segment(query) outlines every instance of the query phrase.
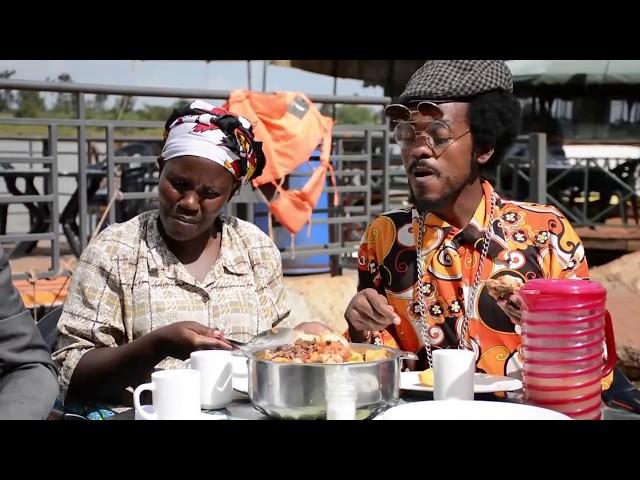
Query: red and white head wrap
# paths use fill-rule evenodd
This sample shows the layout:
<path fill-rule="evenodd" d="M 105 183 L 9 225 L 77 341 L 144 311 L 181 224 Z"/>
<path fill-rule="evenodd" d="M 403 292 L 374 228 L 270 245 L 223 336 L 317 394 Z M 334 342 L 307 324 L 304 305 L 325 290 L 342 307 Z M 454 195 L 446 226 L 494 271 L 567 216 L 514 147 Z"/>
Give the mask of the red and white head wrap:
<path fill-rule="evenodd" d="M 261 173 L 265 161 L 260 142 L 255 141 L 251 123 L 246 119 L 201 100 L 195 100 L 190 105 L 187 114 L 178 117 L 165 129 L 165 142 L 161 156 L 165 160 L 183 156 L 196 156 L 208 159 L 224 167 L 238 180 L 247 182 Z"/>

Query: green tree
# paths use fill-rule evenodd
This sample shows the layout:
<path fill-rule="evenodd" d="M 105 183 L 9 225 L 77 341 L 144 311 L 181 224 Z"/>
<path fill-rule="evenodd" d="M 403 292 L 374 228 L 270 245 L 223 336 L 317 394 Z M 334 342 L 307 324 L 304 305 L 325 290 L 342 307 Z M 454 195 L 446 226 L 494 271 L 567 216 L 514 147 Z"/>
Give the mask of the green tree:
<path fill-rule="evenodd" d="M 168 118 L 174 108 L 170 106 L 145 105 L 144 107 L 140 112 L 141 118 L 145 120 L 154 121 L 164 121 Z"/>
<path fill-rule="evenodd" d="M 94 104 L 94 108 L 99 112 L 103 112 L 105 109 L 105 105 L 108 98 L 108 94 L 96 94 L 95 97 Z"/>
<path fill-rule="evenodd" d="M 339 124 L 368 125 L 377 123 L 374 112 L 370 108 L 356 105 L 343 105 L 345 106 L 338 107 L 336 111 L 336 122 Z"/>
<path fill-rule="evenodd" d="M 44 101 L 39 92 L 33 91 L 23 91 L 18 92 L 17 101 L 17 106 L 16 117 L 27 118 L 36 118 L 42 116 L 42 113 L 46 110 Z"/>
<path fill-rule="evenodd" d="M 130 112 L 134 110 L 136 100 L 135 97 L 129 96 L 122 96 L 119 101 L 115 108 L 116 116 L 115 120 L 120 120 L 123 118 L 124 114 Z"/>
<path fill-rule="evenodd" d="M 57 96 L 56 103 L 54 104 L 53 111 L 62 113 L 68 116 L 76 115 L 77 109 L 77 94 L 60 92 Z M 46 79 L 49 81 L 56 81 L 62 83 L 72 83 L 73 81 L 69 73 L 63 73 L 58 76 L 56 80 Z"/>
<path fill-rule="evenodd" d="M 11 110 L 14 104 L 15 100 L 15 93 L 10 90 L 4 90 L 0 92 L 0 111 L 7 111 Z M 0 79 L 8 79 L 12 77 L 16 72 L 15 70 L 5 70 L 0 73 Z"/>
<path fill-rule="evenodd" d="M 185 99 L 181 99 L 176 101 L 175 101 L 170 108 L 169 112 L 171 113 L 175 109 L 180 109 L 189 105 L 191 103 L 187 100 Z"/>

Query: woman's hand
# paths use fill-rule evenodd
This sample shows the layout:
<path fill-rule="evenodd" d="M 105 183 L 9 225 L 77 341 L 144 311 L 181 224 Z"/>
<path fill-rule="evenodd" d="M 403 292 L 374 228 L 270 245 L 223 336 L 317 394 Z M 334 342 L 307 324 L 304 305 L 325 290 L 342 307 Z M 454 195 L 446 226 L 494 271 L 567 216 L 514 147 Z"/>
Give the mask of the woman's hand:
<path fill-rule="evenodd" d="M 193 351 L 205 349 L 218 349 L 231 350 L 232 346 L 224 340 L 224 335 L 220 330 L 212 329 L 197 322 L 191 321 L 184 321 L 171 324 L 153 331 L 148 334 L 154 337 L 154 342 L 158 348 L 165 352 L 167 356 L 171 356 L 183 360 L 188 358 Z"/>

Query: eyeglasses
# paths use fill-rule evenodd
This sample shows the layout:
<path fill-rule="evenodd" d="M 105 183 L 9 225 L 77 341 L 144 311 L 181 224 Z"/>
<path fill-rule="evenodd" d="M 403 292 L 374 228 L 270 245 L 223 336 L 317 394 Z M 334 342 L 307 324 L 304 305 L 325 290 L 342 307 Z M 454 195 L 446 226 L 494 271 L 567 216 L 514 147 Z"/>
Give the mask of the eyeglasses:
<path fill-rule="evenodd" d="M 398 122 L 394 130 L 394 139 L 401 148 L 408 149 L 415 147 L 419 138 L 423 137 L 427 145 L 431 150 L 435 158 L 439 157 L 456 141 L 470 132 L 470 129 L 456 137 L 452 137 L 452 132 L 448 124 L 442 121 L 443 112 L 434 102 L 419 102 L 416 111 L 425 119 L 417 120 L 411 120 L 412 111 L 404 105 L 398 104 L 389 105 L 385 109 L 385 114 L 392 121 Z"/>

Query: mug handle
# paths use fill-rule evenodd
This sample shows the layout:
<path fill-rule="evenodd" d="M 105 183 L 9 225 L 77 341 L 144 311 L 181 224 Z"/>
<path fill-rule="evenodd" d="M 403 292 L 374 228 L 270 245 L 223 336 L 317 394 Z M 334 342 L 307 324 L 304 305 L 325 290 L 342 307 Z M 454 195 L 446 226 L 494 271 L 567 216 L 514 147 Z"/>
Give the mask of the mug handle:
<path fill-rule="evenodd" d="M 607 350 L 607 360 L 603 367 L 603 372 L 602 374 L 603 378 L 609 375 L 615 367 L 617 362 L 617 356 L 615 342 L 614 333 L 611 316 L 608 310 L 605 310 L 605 342 Z"/>
<path fill-rule="evenodd" d="M 144 411 L 140 403 L 140 396 L 143 391 L 147 390 L 153 392 L 155 391 L 155 387 L 153 383 L 147 383 L 138 386 L 134 392 L 134 406 L 136 411 L 143 419 L 148 420 L 157 420 L 157 412 L 150 414 Z"/>
<path fill-rule="evenodd" d="M 231 370 L 230 374 L 224 385 L 217 390 L 222 391 L 226 390 L 226 389 L 230 382 L 232 382 L 233 378 L 233 374 L 232 367 L 230 364 Z"/>

